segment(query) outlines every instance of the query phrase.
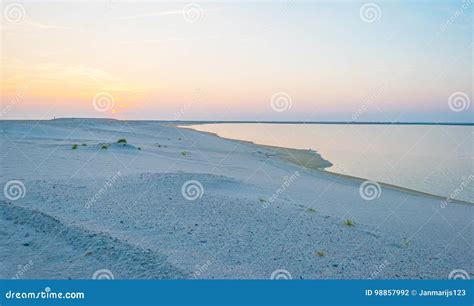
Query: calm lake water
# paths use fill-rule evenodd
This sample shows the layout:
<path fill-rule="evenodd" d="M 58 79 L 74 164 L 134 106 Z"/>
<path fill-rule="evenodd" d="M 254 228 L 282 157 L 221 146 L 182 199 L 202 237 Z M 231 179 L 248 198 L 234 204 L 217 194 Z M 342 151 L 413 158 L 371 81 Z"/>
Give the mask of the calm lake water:
<path fill-rule="evenodd" d="M 327 171 L 348 175 L 385 183 L 445 197 L 449 197 L 474 203 L 473 139 L 474 133 L 474 126 L 405 125 L 365 125 L 335 124 L 270 124 L 248 123 L 227 123 L 223 124 L 206 124 L 190 126 L 194 129 L 215 133 L 222 137 L 250 141 L 260 144 L 299 149 L 311 149 L 316 151 L 333 164 Z"/>

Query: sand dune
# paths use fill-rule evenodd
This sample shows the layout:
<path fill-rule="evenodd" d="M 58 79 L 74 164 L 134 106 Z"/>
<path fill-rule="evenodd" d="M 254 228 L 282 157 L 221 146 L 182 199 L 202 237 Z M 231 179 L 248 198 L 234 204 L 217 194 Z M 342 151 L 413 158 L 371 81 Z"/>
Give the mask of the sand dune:
<path fill-rule="evenodd" d="M 97 269 L 109 269 L 118 278 L 269 278 L 272 272 L 278 269 L 288 270 L 294 278 L 446 278 L 451 270 L 458 269 L 472 271 L 472 239 L 465 239 L 472 236 L 472 206 L 453 203 L 442 209 L 440 200 L 382 186 L 381 196 L 370 202 L 359 196 L 359 181 L 327 174 L 288 161 L 281 151 L 244 142 L 225 140 L 212 135 L 175 127 L 167 122 L 63 119 L 37 122 L 0 121 L 2 149 L 1 154 L 2 171 L 0 175 L 2 186 L 11 180 L 20 180 L 25 186 L 24 198 L 14 200 L 3 197 L 0 204 L 0 278 L 13 278 L 19 266 L 32 260 L 31 268 L 24 274 L 23 278 L 89 278 Z M 183 192 L 190 181 L 199 193 Z M 353 221 L 354 227 L 343 224 L 346 219 Z M 122 138 L 126 138 L 127 145 L 115 143 Z"/>

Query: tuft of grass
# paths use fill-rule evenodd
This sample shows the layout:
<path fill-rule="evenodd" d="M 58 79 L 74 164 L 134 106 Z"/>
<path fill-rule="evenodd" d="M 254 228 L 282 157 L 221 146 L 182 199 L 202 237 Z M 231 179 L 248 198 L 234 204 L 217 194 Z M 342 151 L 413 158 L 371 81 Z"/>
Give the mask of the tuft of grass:
<path fill-rule="evenodd" d="M 313 208 L 309 208 L 308 207 L 307 212 L 315 213 L 316 211 L 317 210 Z"/>
<path fill-rule="evenodd" d="M 101 149 L 108 149 L 109 148 L 109 144 L 102 144 L 101 147 Z"/>
<path fill-rule="evenodd" d="M 76 150 L 78 148 L 78 144 L 73 144 L 72 146 L 72 150 Z"/>
<path fill-rule="evenodd" d="M 127 144 L 127 140 L 124 138 L 120 138 L 122 139 L 118 139 L 117 143 Z"/>
<path fill-rule="evenodd" d="M 188 152 L 186 151 L 182 151 L 181 154 L 182 156 L 186 156 Z"/>
<path fill-rule="evenodd" d="M 322 251 L 320 250 L 316 252 L 315 251 L 315 255 L 317 255 L 319 257 L 324 257 L 325 255 L 326 254 Z"/>
<path fill-rule="evenodd" d="M 355 226 L 355 224 L 352 220 L 348 219 L 347 218 L 344 222 L 344 225 L 349 226 Z"/>

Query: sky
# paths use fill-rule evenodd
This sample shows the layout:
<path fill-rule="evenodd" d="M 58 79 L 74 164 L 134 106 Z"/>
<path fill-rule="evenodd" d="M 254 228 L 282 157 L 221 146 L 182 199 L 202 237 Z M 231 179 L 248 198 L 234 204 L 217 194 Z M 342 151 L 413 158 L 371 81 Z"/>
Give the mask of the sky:
<path fill-rule="evenodd" d="M 473 122 L 472 90 L 473 0 L 455 1 L 378 1 L 370 2 L 348 1 L 238 1 L 188 2 L 38 1 L 2 2 L 1 39 L 1 100 L 0 119 L 48 119 L 62 117 L 108 117 L 120 119 L 195 120 L 342 121 L 394 121 Z"/>

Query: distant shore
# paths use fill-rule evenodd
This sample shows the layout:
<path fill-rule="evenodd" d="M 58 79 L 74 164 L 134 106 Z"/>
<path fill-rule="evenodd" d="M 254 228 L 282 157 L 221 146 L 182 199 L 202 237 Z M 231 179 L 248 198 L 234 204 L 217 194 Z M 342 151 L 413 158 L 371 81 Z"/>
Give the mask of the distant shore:
<path fill-rule="evenodd" d="M 144 122 L 173 123 L 180 125 L 212 124 L 229 123 L 248 123 L 271 124 L 311 124 L 330 125 L 334 124 L 338 125 L 342 124 L 363 125 L 449 125 L 470 126 L 474 126 L 474 122 L 394 122 L 358 121 L 282 121 L 260 120 L 169 120 L 165 119 L 161 120 L 149 119 L 123 119 L 122 121 Z M 61 120 L 119 120 L 121 119 L 105 118 L 68 118 L 43 119 L 0 119 L 0 121 L 38 121 Z"/>

